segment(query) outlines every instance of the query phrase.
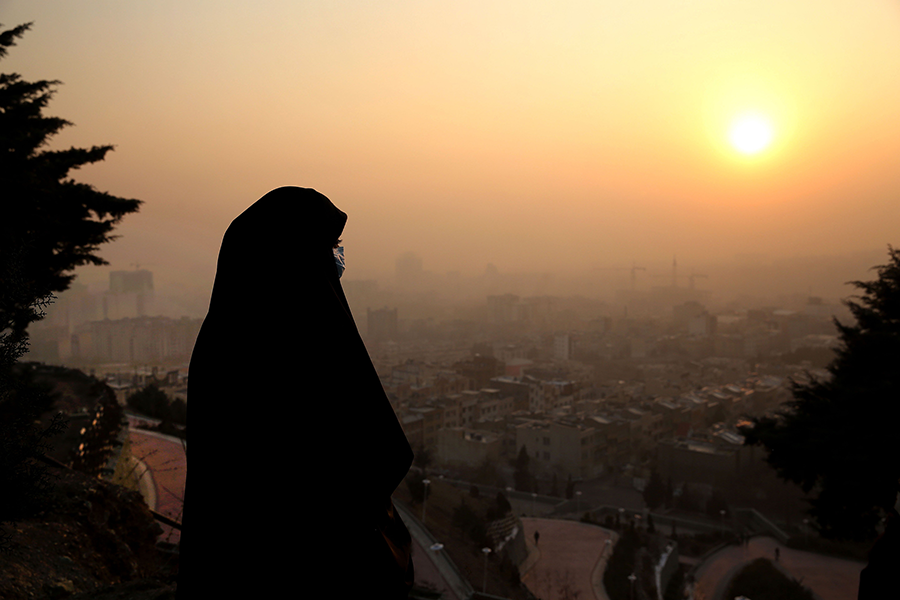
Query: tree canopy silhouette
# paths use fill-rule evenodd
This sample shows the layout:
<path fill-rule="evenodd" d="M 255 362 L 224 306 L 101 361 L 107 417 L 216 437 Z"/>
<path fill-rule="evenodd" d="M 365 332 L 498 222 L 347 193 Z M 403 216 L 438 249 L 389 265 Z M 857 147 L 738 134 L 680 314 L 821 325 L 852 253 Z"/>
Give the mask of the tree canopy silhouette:
<path fill-rule="evenodd" d="M 137 211 L 141 201 L 115 197 L 69 179 L 69 171 L 103 159 L 112 146 L 96 146 L 89 149 L 45 150 L 48 140 L 70 123 L 60 118 L 44 116 L 43 112 L 58 84 L 57 80 L 28 82 L 15 74 L 0 74 L 0 186 L 3 202 L 0 206 L 0 491 L 0 524 L 40 510 L 49 489 L 47 470 L 36 461 L 49 448 L 48 441 L 65 427 L 63 416 L 57 415 L 48 427 L 40 427 L 38 419 L 51 406 L 51 398 L 32 381 L 27 371 L 15 366 L 27 350 L 27 325 L 42 318 L 53 293 L 67 289 L 74 277 L 71 270 L 83 264 L 108 264 L 96 254 L 100 245 L 113 239 L 111 231 L 124 215 Z M 0 32 L 0 60 L 30 27 L 30 23 Z M 4 538 L 0 529 L 0 550 Z"/>
<path fill-rule="evenodd" d="M 141 201 L 116 197 L 70 178 L 68 173 L 84 165 L 102 161 L 113 147 L 109 145 L 61 150 L 45 149 L 49 139 L 71 123 L 61 118 L 45 116 L 43 112 L 60 82 L 44 80 L 32 82 L 25 81 L 16 73 L 0 73 L 0 185 L 4 200 L 0 216 L 0 287 L 6 289 L 13 280 L 18 294 L 0 293 L 0 331 L 8 329 L 17 336 L 22 336 L 28 324 L 42 317 L 33 303 L 68 288 L 74 277 L 72 269 L 85 264 L 101 265 L 109 264 L 97 254 L 100 245 L 115 239 L 111 232 L 124 215 L 138 211 Z M 0 59 L 6 56 L 10 47 L 32 26 L 28 23 L 0 33 Z"/>
<path fill-rule="evenodd" d="M 768 461 L 782 478 L 795 482 L 811 497 L 811 513 L 825 537 L 862 540 L 872 537 L 883 510 L 894 506 L 898 491 L 900 464 L 897 460 L 896 436 L 900 417 L 900 260 L 900 251 L 889 246 L 889 263 L 875 267 L 879 277 L 875 280 L 850 282 L 863 293 L 845 302 L 855 318 L 855 323 L 845 325 L 835 320 L 840 340 L 835 359 L 827 368 L 830 378 L 793 382 L 793 399 L 777 414 L 754 419 L 753 425 L 742 429 L 749 443 L 762 444 L 768 451 Z"/>

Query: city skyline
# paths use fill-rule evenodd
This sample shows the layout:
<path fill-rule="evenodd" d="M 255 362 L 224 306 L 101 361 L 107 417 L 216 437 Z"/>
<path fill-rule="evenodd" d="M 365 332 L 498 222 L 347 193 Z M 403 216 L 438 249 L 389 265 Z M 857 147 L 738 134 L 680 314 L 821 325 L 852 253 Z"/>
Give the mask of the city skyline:
<path fill-rule="evenodd" d="M 193 294 L 208 295 L 222 234 L 232 218 L 269 190 L 285 183 L 317 188 L 350 215 L 344 237 L 349 277 L 367 279 L 389 272 L 397 255 L 413 249 L 434 272 L 482 273 L 489 262 L 505 273 L 619 267 L 678 258 L 683 265 L 733 261 L 736 255 L 765 255 L 775 259 L 881 252 L 896 239 L 900 123 L 888 118 L 899 99 L 899 7 L 885 0 L 860 4 L 836 1 L 822 3 L 656 2 L 632 6 L 590 3 L 440 4 L 396 2 L 371 6 L 278 2 L 255 7 L 217 3 L 91 4 L 4 2 L 4 26 L 35 23 L 4 60 L 3 71 L 20 73 L 26 80 L 58 79 L 63 82 L 46 111 L 74 123 L 53 140 L 52 148 L 115 144 L 106 160 L 75 175 L 101 190 L 146 201 L 116 229 L 121 238 L 100 251 L 115 270 L 141 263 L 156 272 L 160 287 L 179 286 Z M 771 128 L 772 143 L 757 154 L 744 154 L 729 142 L 737 118 L 762 113 Z M 105 271 L 82 268 L 81 281 L 103 281 Z"/>

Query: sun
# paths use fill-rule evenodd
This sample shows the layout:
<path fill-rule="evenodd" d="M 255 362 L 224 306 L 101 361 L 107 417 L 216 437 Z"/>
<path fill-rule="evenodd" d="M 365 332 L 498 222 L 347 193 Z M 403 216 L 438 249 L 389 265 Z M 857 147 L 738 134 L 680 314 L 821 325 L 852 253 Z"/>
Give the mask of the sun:
<path fill-rule="evenodd" d="M 771 143 L 774 137 L 772 125 L 766 117 L 758 114 L 745 114 L 736 118 L 731 124 L 728 137 L 733 147 L 739 152 L 746 155 L 755 155 L 766 149 Z"/>

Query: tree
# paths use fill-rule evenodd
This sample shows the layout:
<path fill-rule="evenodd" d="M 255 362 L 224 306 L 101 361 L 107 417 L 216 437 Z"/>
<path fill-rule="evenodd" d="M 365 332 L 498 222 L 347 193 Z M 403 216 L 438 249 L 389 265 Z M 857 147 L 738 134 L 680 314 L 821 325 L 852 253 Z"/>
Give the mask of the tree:
<path fill-rule="evenodd" d="M 169 419 L 170 400 L 167 394 L 159 388 L 156 383 L 151 383 L 138 391 L 133 393 L 127 397 L 126 402 L 127 406 L 136 411 L 151 417 L 162 419 Z"/>
<path fill-rule="evenodd" d="M 41 114 L 55 91 L 58 81 L 25 82 L 18 74 L 0 74 L 0 180 L 3 202 L 0 208 L 0 491 L 0 521 L 13 520 L 40 509 L 49 492 L 48 471 L 37 461 L 48 448 L 48 440 L 65 427 L 60 415 L 42 429 L 36 421 L 51 404 L 46 392 L 38 388 L 16 364 L 27 350 L 27 325 L 42 318 L 54 292 L 65 291 L 73 279 L 72 269 L 83 264 L 107 264 L 96 254 L 100 245 L 113 239 L 111 231 L 124 215 L 136 211 L 141 201 L 115 197 L 68 178 L 69 171 L 104 159 L 111 146 L 56 151 L 44 149 L 49 139 L 70 123 L 62 119 Z M 31 23 L 0 32 L 0 60 L 13 45 L 31 27 Z"/>
<path fill-rule="evenodd" d="M 514 479 L 514 483 L 516 491 L 522 491 L 527 492 L 532 491 L 532 479 L 529 467 L 530 460 L 528 455 L 526 445 L 522 446 L 515 462 Z"/>
<path fill-rule="evenodd" d="M 72 271 L 75 267 L 88 264 L 103 265 L 108 263 L 97 254 L 100 245 L 115 239 L 112 229 L 127 214 L 136 212 L 141 204 L 139 200 L 119 198 L 68 178 L 70 171 L 102 160 L 113 147 L 109 145 L 61 150 L 46 150 L 49 139 L 71 123 L 61 118 L 45 116 L 43 112 L 60 81 L 25 82 L 17 73 L 0 74 L 0 180 L 4 201 L 0 218 L 0 276 L 0 287 L 6 288 L 10 281 L 19 280 L 20 298 L 6 293 L 0 294 L 0 325 L 9 328 L 15 337 L 22 338 L 28 325 L 42 316 L 35 309 L 35 302 L 67 289 L 74 278 Z M 5 57 L 10 47 L 32 26 L 28 23 L 0 33 L 0 58 Z"/>
<path fill-rule="evenodd" d="M 894 506 L 900 477 L 900 463 L 896 459 L 896 428 L 900 418 L 900 307 L 900 252 L 889 246 L 889 263 L 876 267 L 878 279 L 850 282 L 863 293 L 845 301 L 855 319 L 855 323 L 844 325 L 835 319 L 840 341 L 834 361 L 826 368 L 830 376 L 822 380 L 810 377 L 792 382 L 793 399 L 776 414 L 754 419 L 752 425 L 742 429 L 748 444 L 762 444 L 768 452 L 767 460 L 783 479 L 795 482 L 810 496 L 810 511 L 823 535 L 831 538 L 865 539 L 873 536 L 882 511 Z"/>

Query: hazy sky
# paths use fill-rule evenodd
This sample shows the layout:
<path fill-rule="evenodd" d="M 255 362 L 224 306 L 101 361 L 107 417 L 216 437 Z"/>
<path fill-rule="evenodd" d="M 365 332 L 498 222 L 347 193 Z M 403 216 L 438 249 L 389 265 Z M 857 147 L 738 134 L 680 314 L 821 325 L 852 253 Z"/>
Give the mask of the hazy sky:
<path fill-rule="evenodd" d="M 101 252 L 118 269 L 136 262 L 189 286 L 211 282 L 220 238 L 231 219 L 267 191 L 282 184 L 315 187 L 350 215 L 344 236 L 349 278 L 390 270 L 401 251 L 416 250 L 431 271 L 481 272 L 489 261 L 504 271 L 618 265 L 677 257 L 681 266 L 761 252 L 771 256 L 833 254 L 900 245 L 900 2 L 887 0 L 386 1 L 81 0 L 0 0 L 0 21 L 7 28 L 33 20 L 34 26 L 0 64 L 0 72 L 18 72 L 26 78 L 63 81 L 47 112 L 76 124 L 55 138 L 54 147 L 115 144 L 106 161 L 74 175 L 106 192 L 145 200 L 141 213 L 125 218 L 119 240 Z M 729 128 L 738 115 L 759 114 L 771 124 L 772 144 L 757 155 L 745 156 L 729 144 Z"/>

